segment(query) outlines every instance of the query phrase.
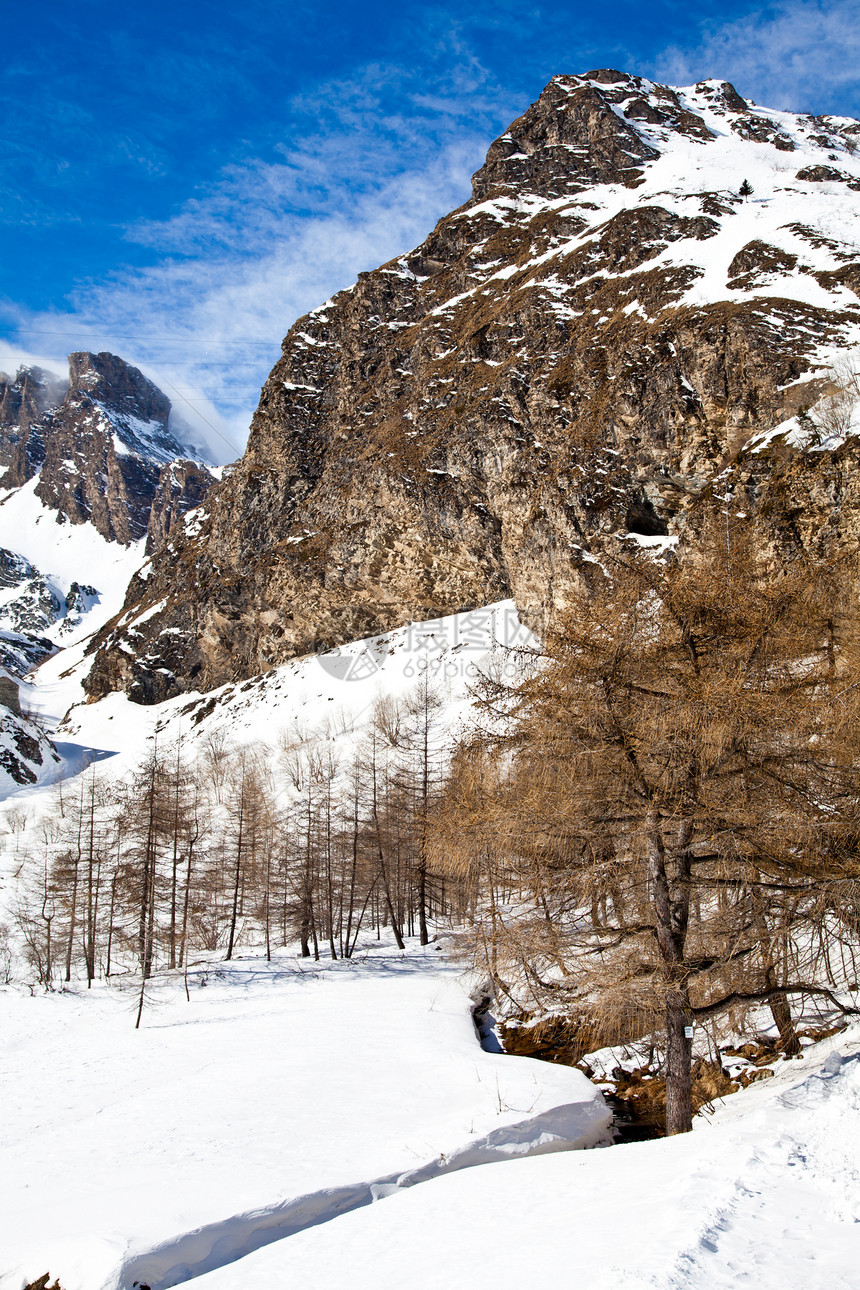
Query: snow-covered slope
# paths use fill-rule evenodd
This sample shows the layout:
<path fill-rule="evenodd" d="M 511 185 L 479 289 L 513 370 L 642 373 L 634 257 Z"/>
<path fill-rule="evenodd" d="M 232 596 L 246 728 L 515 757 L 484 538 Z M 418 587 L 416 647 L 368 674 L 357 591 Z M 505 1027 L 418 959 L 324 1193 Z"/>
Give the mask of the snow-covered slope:
<path fill-rule="evenodd" d="M 48 659 L 56 675 L 66 671 L 81 658 L 91 635 L 121 607 L 129 579 L 143 559 L 143 540 L 128 546 L 105 540 L 91 524 L 72 525 L 46 506 L 35 494 L 38 476 L 18 488 L 0 493 L 0 662 L 17 685 L 22 705 L 39 724 L 5 708 L 0 708 L 0 798 L 33 784 L 48 784 L 82 766 L 87 758 L 61 756 L 49 737 L 71 702 L 81 697 L 77 686 L 58 692 L 39 669 Z"/>
<path fill-rule="evenodd" d="M 842 1045 L 847 1060 L 819 1053 L 764 1089 L 736 1095 L 692 1136 L 626 1145 L 607 1151 L 520 1161 L 441 1178 L 319 1228 L 310 1229 L 200 1279 L 200 1290 L 268 1290 L 277 1285 L 330 1284 L 346 1267 L 355 1290 L 396 1290 L 406 1282 L 417 1290 L 472 1286 L 480 1290 L 506 1290 L 529 1285 L 575 1286 L 577 1290 L 735 1290 L 748 1285 L 764 1290 L 855 1290 L 860 1259 L 860 1037 Z"/>
<path fill-rule="evenodd" d="M 18 487 L 0 491 L 0 665 L 18 684 L 22 705 L 41 721 L 43 729 L 16 712 L 0 707 L 0 798 L 27 785 L 52 783 L 72 768 L 79 769 L 84 761 L 60 757 L 48 737 L 70 704 L 81 697 L 78 686 L 59 692 L 52 685 L 46 703 L 45 686 L 50 678 L 37 669 L 49 658 L 58 676 L 80 660 L 91 637 L 121 608 L 130 578 L 144 559 L 145 538 L 127 545 L 106 539 L 91 523 L 73 524 L 38 497 L 39 474 Z"/>
<path fill-rule="evenodd" d="M 557 1152 L 600 1142 L 608 1116 L 592 1086 L 574 1069 L 482 1052 L 475 1037 L 464 987 L 436 944 L 402 954 L 368 944 L 354 961 L 312 966 L 286 958 L 196 963 L 188 974 L 188 1001 L 180 975 L 153 986 L 141 1031 L 133 1030 L 135 991 L 121 984 L 34 998 L 0 988 L 4 1030 L 2 1073 L 4 1170 L 0 1176 L 0 1287 L 15 1290 L 49 1270 L 66 1290 L 163 1290 L 195 1277 L 204 1290 L 272 1290 L 272 1286 L 329 1284 L 346 1270 L 358 1290 L 518 1287 L 530 1284 L 576 1285 L 584 1290 L 729 1290 L 748 1283 L 766 1290 L 854 1290 L 860 1245 L 860 1034 L 856 1029 L 817 1046 L 774 1078 L 729 1099 L 690 1136 L 568 1155 Z M 847 1060 L 829 1055 L 837 1044 Z"/>
<path fill-rule="evenodd" d="M 23 786 L 52 783 L 66 772 L 67 768 L 59 752 L 40 726 L 14 706 L 8 707 L 5 702 L 0 705 L 0 798 L 12 794 Z M 7 684 L 16 684 L 4 669 L 0 669 L 0 675 Z"/>
<path fill-rule="evenodd" d="M 0 492 L 0 547 L 16 554 L 31 566 L 31 572 L 22 569 L 20 580 L 0 591 L 0 627 L 10 631 L 32 630 L 57 645 L 69 646 L 98 630 L 121 606 L 130 577 L 143 561 L 144 539 L 127 546 L 106 540 L 91 524 L 72 524 L 47 506 L 36 496 L 37 476 L 20 487 Z M 41 618 L 34 617 L 41 606 Z M 33 617 L 26 619 L 28 608 Z"/>
<path fill-rule="evenodd" d="M 585 227 L 516 267 L 517 287 L 522 290 L 533 281 L 560 300 L 556 309 L 563 318 L 581 313 L 571 303 L 566 310 L 562 298 L 573 284 L 548 278 L 548 269 L 591 247 L 594 253 L 593 277 L 607 275 L 634 288 L 664 266 L 688 269 L 689 284 L 672 292 L 679 308 L 755 298 L 793 300 L 832 312 L 848 309 L 860 316 L 856 259 L 860 252 L 860 123 L 848 118 L 814 118 L 745 104 L 726 83 L 714 80 L 674 90 L 637 77 L 601 73 L 599 79 L 560 76 L 551 83 L 570 98 L 587 86 L 606 98 L 619 118 L 654 152 L 641 166 L 641 176 L 633 183 L 589 183 L 587 203 L 579 193 L 562 196 L 499 196 L 464 208 L 458 218 L 470 221 L 485 213 L 500 225 L 519 224 L 545 211 L 566 212 L 583 220 Z M 623 213 L 657 207 L 692 222 L 651 231 L 656 252 L 627 267 L 605 263 L 599 235 Z M 490 264 L 470 292 L 481 292 L 487 283 L 514 276 L 508 268 L 492 272 Z M 619 249 L 631 260 L 644 252 L 642 229 L 639 244 Z M 649 313 L 634 294 L 625 312 Z M 755 259 L 759 243 L 783 254 Z M 437 308 L 442 313 L 457 304 L 452 299 Z M 743 249 L 750 249 L 746 263 L 736 262 Z M 745 180 L 750 186 L 749 196 L 739 194 Z M 669 233 L 669 245 L 657 245 Z"/>
<path fill-rule="evenodd" d="M 280 1236 L 315 1214 L 321 1219 L 338 1212 L 389 1192 L 401 1174 L 413 1179 L 484 1160 L 592 1145 L 605 1139 L 610 1116 L 595 1088 L 578 1071 L 483 1052 L 477 1041 L 460 975 L 433 945 L 404 954 L 370 946 L 353 961 L 312 966 L 287 958 L 197 964 L 188 974 L 188 1002 L 180 975 L 154 988 L 141 1031 L 134 1031 L 134 992 L 118 984 L 81 994 L 65 992 L 35 999 L 0 987 L 3 1022 L 0 1206 L 0 1287 L 15 1290 L 50 1269 L 65 1290 L 130 1290 L 133 1282 L 162 1290 Z"/>
<path fill-rule="evenodd" d="M 213 478 L 205 467 L 184 458 L 188 454 L 168 431 L 169 400 L 140 373 L 113 355 L 73 354 L 68 385 L 52 382 L 42 373 L 22 368 L 15 379 L 0 375 L 0 464 L 6 467 L 0 492 L 0 664 L 20 685 L 26 707 L 32 707 L 51 729 L 66 709 L 46 711 L 43 700 L 30 701 L 43 677 L 30 675 L 50 655 L 60 649 L 59 673 L 78 662 L 90 638 L 121 608 L 131 576 L 142 561 L 147 540 L 153 547 L 203 494 Z M 24 785 L 50 782 L 69 769 L 42 730 L 23 718 L 14 704 L 2 711 L 0 738 L 0 795 Z"/>
<path fill-rule="evenodd" d="M 81 684 L 90 664 L 84 640 L 47 660 L 22 694 L 30 707 L 42 717 L 65 756 L 68 774 L 95 760 L 107 760 L 102 772 L 111 779 L 126 776 L 138 765 L 155 733 L 165 746 L 181 736 L 186 755 L 193 760 L 201 746 L 217 732 L 233 748 L 261 745 L 274 754 L 282 737 L 318 740 L 332 745 L 338 754 L 351 750 L 373 721 L 375 705 L 384 697 L 401 698 L 415 692 L 425 679 L 443 703 L 443 724 L 454 734 L 472 719 L 470 687 L 487 666 L 518 668 L 518 650 L 534 645 L 534 636 L 521 624 L 512 601 L 407 627 L 390 634 L 352 643 L 330 654 L 300 658 L 240 684 L 223 686 L 207 695 L 183 695 L 155 707 L 143 707 L 115 693 L 96 703 L 86 703 Z"/>

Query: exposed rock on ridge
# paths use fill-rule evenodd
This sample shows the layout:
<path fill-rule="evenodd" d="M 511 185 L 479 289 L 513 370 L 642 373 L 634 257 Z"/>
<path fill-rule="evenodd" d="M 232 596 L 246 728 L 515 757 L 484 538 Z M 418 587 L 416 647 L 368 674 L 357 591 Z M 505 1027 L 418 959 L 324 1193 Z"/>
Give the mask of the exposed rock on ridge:
<path fill-rule="evenodd" d="M 473 200 L 441 221 L 420 248 L 370 273 L 292 326 L 262 394 L 245 456 L 182 529 L 174 530 L 130 588 L 123 615 L 106 629 L 87 685 L 94 696 L 119 687 L 143 702 L 257 673 L 292 656 L 511 595 L 532 625 L 562 603 L 586 561 L 630 533 L 653 538 L 678 528 L 750 439 L 816 401 L 832 355 L 860 340 L 860 213 L 851 183 L 860 181 L 857 122 L 768 111 L 746 102 L 726 81 L 677 90 L 610 70 L 554 78 L 536 103 L 494 143 L 473 182 Z M 752 508 L 769 488 L 774 459 L 760 454 L 746 496 Z M 802 180 L 797 174 L 836 158 L 846 183 Z M 844 514 L 860 514 L 857 486 L 849 484 Z M 744 203 L 737 190 L 748 176 L 756 196 Z M 814 462 L 818 475 L 834 468 L 823 453 Z"/>
<path fill-rule="evenodd" d="M 200 499 L 212 478 L 199 463 L 184 461 L 185 473 L 195 478 L 191 487 L 177 486 L 176 461 L 187 457 L 187 451 L 168 430 L 170 400 L 139 371 L 114 354 L 80 352 L 69 355 L 69 381 L 66 385 L 36 368 L 21 368 L 14 380 L 0 375 L 0 465 L 5 466 L 0 488 L 18 488 L 38 474 L 36 494 L 44 503 L 73 524 L 90 522 L 105 539 L 128 544 L 147 534 L 153 502 L 160 495 L 155 534 L 163 536 L 167 527 Z"/>
<path fill-rule="evenodd" d="M 162 469 L 151 507 L 147 528 L 146 553 L 151 554 L 166 538 L 168 534 L 183 518 L 187 512 L 201 504 L 213 482 L 213 476 L 206 467 L 197 462 L 183 459 L 172 461 Z"/>
<path fill-rule="evenodd" d="M 57 770 L 62 760 L 53 743 L 27 714 L 21 711 L 18 683 L 0 667 L 0 791 L 34 784 Z"/>
<path fill-rule="evenodd" d="M 16 487 L 37 474 L 44 460 L 45 446 L 42 418 L 49 408 L 58 406 L 68 388 L 68 383 L 38 367 L 25 366 L 20 368 L 15 378 L 0 372 L 0 462 L 6 469 L 0 481 L 1 487 Z"/>

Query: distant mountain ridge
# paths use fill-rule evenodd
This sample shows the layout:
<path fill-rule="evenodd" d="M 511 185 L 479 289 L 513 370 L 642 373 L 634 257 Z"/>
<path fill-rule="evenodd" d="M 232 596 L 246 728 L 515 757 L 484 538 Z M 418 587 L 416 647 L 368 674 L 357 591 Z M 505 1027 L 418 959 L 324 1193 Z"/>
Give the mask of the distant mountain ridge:
<path fill-rule="evenodd" d="M 860 344 L 860 123 L 846 118 L 801 116 L 757 107 L 718 79 L 680 90 L 604 68 L 552 80 L 538 99 L 490 148 L 468 203 L 441 220 L 422 245 L 360 279 L 293 325 L 261 396 L 245 454 L 184 530 L 176 530 L 132 583 L 122 617 L 104 630 L 87 686 L 95 697 L 120 688 L 143 703 L 257 674 L 291 657 L 510 596 L 535 628 L 561 606 L 592 560 L 624 540 L 654 541 L 695 532 L 698 513 L 716 494 L 739 512 L 759 517 L 768 540 L 778 544 L 840 543 L 860 534 L 860 475 L 857 439 L 849 435 L 813 454 L 796 446 L 797 418 L 832 387 L 832 362 Z"/>
<path fill-rule="evenodd" d="M 12 377 L 0 373 L 0 788 L 30 784 L 55 773 L 60 760 L 48 737 L 20 709 L 17 683 L 60 647 L 85 640 L 117 609 L 132 569 L 143 557 L 142 546 L 153 550 L 204 496 L 214 477 L 169 430 L 170 400 L 138 370 L 114 354 L 79 352 L 69 355 L 69 377 L 64 380 L 35 366 L 24 366 Z"/>
<path fill-rule="evenodd" d="M 169 431 L 170 399 L 137 369 L 113 354 L 78 352 L 69 355 L 69 379 L 66 383 L 38 368 L 21 368 L 13 379 L 0 375 L 0 467 L 4 467 L 0 488 L 18 488 L 38 474 L 37 497 L 72 523 L 90 522 L 107 540 L 127 544 L 147 535 L 153 503 L 159 498 L 157 532 L 163 537 L 166 513 L 176 519 L 201 500 L 213 478 L 202 462 L 190 459 L 189 449 Z M 181 473 L 174 468 L 177 461 L 184 462 Z"/>

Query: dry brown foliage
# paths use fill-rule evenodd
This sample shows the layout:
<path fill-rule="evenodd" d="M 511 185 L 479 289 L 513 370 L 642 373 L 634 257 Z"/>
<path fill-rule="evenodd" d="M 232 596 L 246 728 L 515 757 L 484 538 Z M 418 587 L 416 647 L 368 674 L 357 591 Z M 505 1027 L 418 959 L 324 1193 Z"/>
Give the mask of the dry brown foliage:
<path fill-rule="evenodd" d="M 667 1035 L 670 1130 L 689 1127 L 691 1046 L 684 1027 L 731 1009 L 768 1001 L 788 1051 L 795 1043 L 788 997 L 799 992 L 830 994 L 821 965 L 832 939 L 852 940 L 858 905 L 856 844 L 860 822 L 857 731 L 860 726 L 860 665 L 853 561 L 825 565 L 800 557 L 790 567 L 770 568 L 747 531 L 728 532 L 717 514 L 697 552 L 660 562 L 639 551 L 620 557 L 547 635 L 544 661 L 516 686 L 487 685 L 482 699 L 488 731 L 455 759 L 446 805 L 437 822 L 436 850 L 473 887 L 477 950 L 498 987 L 522 1012 L 574 1014 L 604 1043 L 665 1029 Z"/>

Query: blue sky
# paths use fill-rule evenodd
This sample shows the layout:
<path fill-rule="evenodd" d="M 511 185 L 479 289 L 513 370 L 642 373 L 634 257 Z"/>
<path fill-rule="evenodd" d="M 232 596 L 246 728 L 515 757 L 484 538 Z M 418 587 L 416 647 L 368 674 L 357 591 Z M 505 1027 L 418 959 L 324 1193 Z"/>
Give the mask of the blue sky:
<path fill-rule="evenodd" d="M 770 106 L 860 116 L 860 0 L 791 0 L 777 5 L 701 2 L 693 8 L 679 0 L 516 3 L 504 0 L 428 5 L 408 0 L 365 3 L 151 0 L 135 6 L 97 0 L 38 0 L 4 50 L 2 101 L 4 145 L 0 157 L 0 370 L 27 356 L 58 368 L 71 348 L 113 349 L 154 375 L 223 461 L 239 452 L 263 381 L 293 320 L 365 270 L 420 241 L 438 218 L 463 200 L 490 141 L 535 98 L 552 75 L 610 65 L 679 85 L 715 75 L 732 80 L 742 93 Z"/>

